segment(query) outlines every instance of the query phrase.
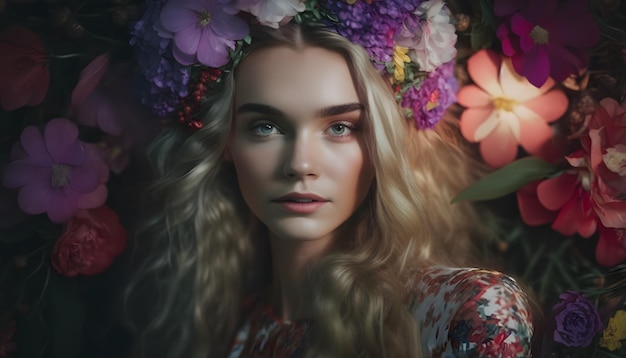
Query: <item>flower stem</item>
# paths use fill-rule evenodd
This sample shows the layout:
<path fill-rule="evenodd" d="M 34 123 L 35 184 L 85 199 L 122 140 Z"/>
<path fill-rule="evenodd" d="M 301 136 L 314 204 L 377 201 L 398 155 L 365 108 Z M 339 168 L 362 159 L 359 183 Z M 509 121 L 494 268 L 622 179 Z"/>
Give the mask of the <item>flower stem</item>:
<path fill-rule="evenodd" d="M 83 55 L 79 53 L 73 53 L 71 54 L 62 55 L 58 55 L 50 54 L 51 59 L 52 58 L 59 59 L 63 59 L 80 57 Z"/>

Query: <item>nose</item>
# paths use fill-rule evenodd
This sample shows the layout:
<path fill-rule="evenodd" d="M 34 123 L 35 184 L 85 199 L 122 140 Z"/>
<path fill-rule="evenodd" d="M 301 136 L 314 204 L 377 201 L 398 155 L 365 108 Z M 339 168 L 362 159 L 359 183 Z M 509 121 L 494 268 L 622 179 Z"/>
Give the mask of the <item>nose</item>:
<path fill-rule="evenodd" d="M 305 133 L 293 137 L 286 147 L 285 158 L 283 168 L 283 173 L 286 177 L 299 179 L 307 177 L 312 177 L 314 178 L 319 176 L 319 160 L 321 155 L 319 145 L 316 140 L 315 136 L 310 133 Z"/>

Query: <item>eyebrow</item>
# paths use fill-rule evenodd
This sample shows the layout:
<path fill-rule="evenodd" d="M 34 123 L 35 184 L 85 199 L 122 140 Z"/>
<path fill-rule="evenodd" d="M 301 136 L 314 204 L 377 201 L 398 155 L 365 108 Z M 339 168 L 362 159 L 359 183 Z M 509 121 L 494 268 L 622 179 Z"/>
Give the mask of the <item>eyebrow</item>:
<path fill-rule="evenodd" d="M 360 103 L 350 103 L 326 107 L 320 109 L 315 112 L 318 117 L 329 117 L 364 109 L 364 106 Z M 284 113 L 278 109 L 269 105 L 254 103 L 245 103 L 237 109 L 237 114 L 247 113 L 251 112 L 265 114 L 278 117 L 286 117 Z"/>

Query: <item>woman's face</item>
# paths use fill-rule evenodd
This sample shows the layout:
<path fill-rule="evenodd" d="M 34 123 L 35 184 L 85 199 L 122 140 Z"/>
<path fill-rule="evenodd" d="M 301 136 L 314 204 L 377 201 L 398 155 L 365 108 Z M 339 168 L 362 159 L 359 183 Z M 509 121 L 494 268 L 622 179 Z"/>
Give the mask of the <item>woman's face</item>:
<path fill-rule="evenodd" d="M 258 50 L 244 60 L 237 69 L 233 130 L 225 156 L 234 163 L 241 192 L 250 209 L 277 238 L 300 240 L 333 239 L 335 232 L 355 211 L 366 196 L 373 178 L 373 170 L 368 157 L 365 141 L 368 125 L 363 117 L 364 109 L 359 99 L 346 62 L 340 54 L 312 46 L 297 50 L 284 47 Z"/>

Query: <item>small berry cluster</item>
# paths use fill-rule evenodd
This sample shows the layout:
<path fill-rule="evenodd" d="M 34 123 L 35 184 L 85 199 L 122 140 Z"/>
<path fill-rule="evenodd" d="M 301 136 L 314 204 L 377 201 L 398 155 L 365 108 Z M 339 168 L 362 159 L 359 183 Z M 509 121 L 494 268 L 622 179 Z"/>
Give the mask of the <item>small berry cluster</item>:
<path fill-rule="evenodd" d="M 202 100 L 208 92 L 211 87 L 219 80 L 222 73 L 221 69 L 209 68 L 200 70 L 196 81 L 191 81 L 189 84 L 189 93 L 186 97 L 182 97 L 180 101 L 180 109 L 177 114 L 177 121 L 187 127 L 190 131 L 195 132 L 203 127 L 202 121 L 195 116 L 200 108 Z"/>

